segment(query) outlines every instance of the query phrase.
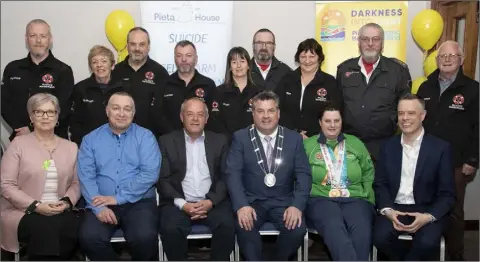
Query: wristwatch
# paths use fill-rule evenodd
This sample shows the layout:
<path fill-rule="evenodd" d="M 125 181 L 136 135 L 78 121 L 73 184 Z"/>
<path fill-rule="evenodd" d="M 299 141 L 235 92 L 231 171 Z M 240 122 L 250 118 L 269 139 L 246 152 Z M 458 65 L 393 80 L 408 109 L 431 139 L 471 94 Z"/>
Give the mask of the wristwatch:
<path fill-rule="evenodd" d="M 30 214 L 35 211 L 35 210 L 41 203 L 42 202 L 36 200 L 32 202 L 27 208 L 25 212 L 26 214 Z"/>

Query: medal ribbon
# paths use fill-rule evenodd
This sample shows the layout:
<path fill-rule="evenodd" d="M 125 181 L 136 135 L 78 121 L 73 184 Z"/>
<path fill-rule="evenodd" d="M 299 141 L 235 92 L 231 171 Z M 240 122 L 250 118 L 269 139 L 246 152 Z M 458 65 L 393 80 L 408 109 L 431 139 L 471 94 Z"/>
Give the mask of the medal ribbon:
<path fill-rule="evenodd" d="M 327 168 L 327 173 L 329 176 L 332 188 L 343 188 L 344 184 L 344 180 L 346 175 L 346 163 L 345 158 L 346 155 L 345 139 L 338 144 L 338 158 L 335 158 L 335 155 L 332 149 L 325 144 L 320 144 L 320 148 Z"/>

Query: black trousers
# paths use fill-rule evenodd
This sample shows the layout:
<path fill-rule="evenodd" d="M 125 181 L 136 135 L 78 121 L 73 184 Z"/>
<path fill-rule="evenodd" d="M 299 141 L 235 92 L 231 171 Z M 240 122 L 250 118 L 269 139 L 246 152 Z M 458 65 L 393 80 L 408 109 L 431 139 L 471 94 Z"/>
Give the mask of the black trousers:
<path fill-rule="evenodd" d="M 158 260 L 158 219 L 156 201 L 155 199 L 143 199 L 135 203 L 127 203 L 122 205 L 110 207 L 114 213 L 118 221 L 118 225 L 114 225 L 100 222 L 92 211 L 86 211 L 79 235 L 80 244 L 87 257 L 92 261 L 113 261 L 118 260 L 110 242 L 112 236 L 119 227 L 123 230 L 126 241 L 130 248 L 132 260 L 137 261 L 151 261 Z"/>
<path fill-rule="evenodd" d="M 160 223 L 160 233 L 164 250 L 169 261 L 183 261 L 188 259 L 188 242 L 187 237 L 190 233 L 192 225 L 197 223 L 203 225 L 208 226 L 212 232 L 211 247 L 212 251 L 210 260 L 217 261 L 228 261 L 230 254 L 234 248 L 235 238 L 235 232 L 234 219 L 231 205 L 229 201 L 224 201 L 213 207 L 207 214 L 207 218 L 198 220 L 191 220 L 190 216 L 173 204 L 163 205 L 159 207 L 161 216 Z"/>
<path fill-rule="evenodd" d="M 426 224 L 415 233 L 414 232 L 411 248 L 407 249 L 403 248 L 402 240 L 398 240 L 399 235 L 406 232 L 399 232 L 394 229 L 391 221 L 386 216 L 378 215 L 374 224 L 373 241 L 375 246 L 379 251 L 388 256 L 389 260 L 394 261 L 399 261 L 403 260 L 408 261 L 434 261 L 439 259 L 440 242 L 443 230 L 446 224 L 447 220 L 446 218 L 441 218 L 435 222 Z M 425 212 L 426 208 L 419 205 L 404 205 L 394 204 L 393 209 L 403 212 Z M 399 221 L 406 225 L 410 224 L 414 221 L 414 217 L 398 216 Z"/>
<path fill-rule="evenodd" d="M 76 250 L 78 242 L 78 232 L 80 224 L 80 217 L 75 213 L 70 211 L 66 211 L 60 214 L 52 216 L 46 216 L 36 213 L 27 214 L 21 218 L 18 228 L 18 238 L 20 245 L 25 245 L 27 251 L 28 259 L 33 261 L 44 260 L 70 260 Z"/>
<path fill-rule="evenodd" d="M 466 189 L 468 183 L 472 182 L 476 174 L 465 176 L 462 172 L 461 168 L 456 168 L 455 171 L 456 197 L 456 202 L 453 211 L 450 215 L 450 222 L 446 230 L 445 239 L 446 245 L 446 249 L 448 256 L 448 260 L 453 261 L 461 261 L 465 260 L 464 253 L 464 232 L 465 228 L 464 213 L 464 205 Z"/>

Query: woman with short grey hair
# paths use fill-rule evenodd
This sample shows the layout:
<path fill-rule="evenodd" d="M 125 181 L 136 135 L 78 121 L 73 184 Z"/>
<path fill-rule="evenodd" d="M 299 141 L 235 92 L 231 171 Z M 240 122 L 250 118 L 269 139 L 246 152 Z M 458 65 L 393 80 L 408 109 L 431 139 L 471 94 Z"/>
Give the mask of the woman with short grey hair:
<path fill-rule="evenodd" d="M 9 145 L 1 161 L 1 172 L 0 185 L 2 192 L 0 199 L 0 224 L 2 229 L 0 233 L 0 242 L 2 250 L 15 253 L 19 252 L 20 243 L 27 246 L 27 253 L 30 260 L 69 260 L 75 251 L 78 239 L 77 233 L 80 219 L 72 210 L 80 196 L 80 189 L 76 169 L 77 148 L 76 144 L 58 136 L 53 132 L 58 123 L 60 108 L 58 99 L 53 95 L 46 93 L 38 93 L 29 98 L 27 106 L 32 132 L 15 138 Z"/>

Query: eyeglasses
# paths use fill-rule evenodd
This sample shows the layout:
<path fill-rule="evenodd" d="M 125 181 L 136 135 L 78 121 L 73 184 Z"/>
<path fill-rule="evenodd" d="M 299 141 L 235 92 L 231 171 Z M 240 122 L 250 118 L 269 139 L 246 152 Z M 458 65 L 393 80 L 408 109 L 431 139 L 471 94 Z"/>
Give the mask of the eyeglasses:
<path fill-rule="evenodd" d="M 266 47 L 271 47 L 275 45 L 275 43 L 270 41 L 265 42 L 261 41 L 257 41 L 253 43 L 255 44 L 254 45 L 258 46 L 259 47 L 268 46 Z"/>
<path fill-rule="evenodd" d="M 56 116 L 57 112 L 56 110 L 49 110 L 45 111 L 41 110 L 33 110 L 33 114 L 37 117 L 43 117 L 46 113 L 47 117 L 52 117 Z"/>
<path fill-rule="evenodd" d="M 458 54 L 441 54 L 443 55 L 438 55 L 437 58 L 439 58 L 441 60 L 447 60 L 448 57 L 448 60 L 454 60 L 462 57 L 462 55 Z"/>
<path fill-rule="evenodd" d="M 379 43 L 382 39 L 381 37 L 374 37 L 370 38 L 370 37 L 363 36 L 359 38 L 361 42 L 368 44 L 371 41 L 375 44 Z"/>

